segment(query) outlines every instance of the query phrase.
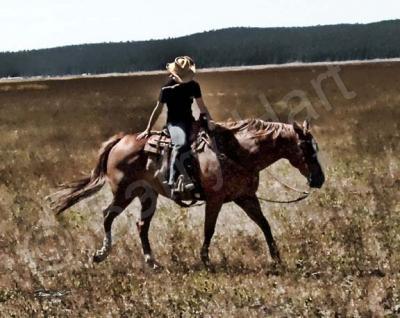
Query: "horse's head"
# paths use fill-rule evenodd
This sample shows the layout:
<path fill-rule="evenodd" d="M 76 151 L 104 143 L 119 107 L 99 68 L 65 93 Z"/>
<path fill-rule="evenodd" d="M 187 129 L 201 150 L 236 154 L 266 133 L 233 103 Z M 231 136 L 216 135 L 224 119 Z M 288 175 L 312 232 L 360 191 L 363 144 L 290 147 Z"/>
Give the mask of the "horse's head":
<path fill-rule="evenodd" d="M 303 126 L 300 126 L 298 123 L 294 122 L 293 125 L 294 130 L 297 135 L 297 145 L 296 150 L 289 159 L 292 165 L 298 169 L 301 173 L 303 175 L 307 178 L 309 186 L 313 188 L 321 188 L 325 180 L 325 176 L 318 158 L 318 145 L 315 139 L 312 135 L 310 131 L 310 126 L 308 121 L 304 121 Z"/>

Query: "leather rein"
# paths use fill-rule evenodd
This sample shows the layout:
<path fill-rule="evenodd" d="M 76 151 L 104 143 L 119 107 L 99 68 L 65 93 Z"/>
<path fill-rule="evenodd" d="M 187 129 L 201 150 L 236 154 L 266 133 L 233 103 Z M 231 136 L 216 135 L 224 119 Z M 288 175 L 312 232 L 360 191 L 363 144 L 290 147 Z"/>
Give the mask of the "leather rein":
<path fill-rule="evenodd" d="M 265 198 L 258 196 L 256 197 L 260 200 L 265 202 L 274 203 L 279 203 L 284 204 L 289 203 L 293 203 L 301 201 L 305 199 L 310 195 L 309 191 L 300 190 L 289 185 L 283 182 L 268 171 L 267 170 L 268 175 L 284 187 L 288 189 L 298 193 L 301 194 L 298 198 L 290 200 L 276 200 Z"/>

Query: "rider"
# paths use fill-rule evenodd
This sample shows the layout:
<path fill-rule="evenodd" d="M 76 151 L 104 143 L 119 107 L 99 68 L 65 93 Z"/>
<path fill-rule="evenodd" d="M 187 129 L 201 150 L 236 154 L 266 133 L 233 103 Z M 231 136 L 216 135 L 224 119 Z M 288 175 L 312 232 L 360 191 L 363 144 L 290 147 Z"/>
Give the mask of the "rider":
<path fill-rule="evenodd" d="M 200 111 L 200 119 L 206 122 L 210 131 L 214 129 L 215 125 L 202 98 L 201 90 L 199 84 L 193 80 L 196 70 L 194 60 L 187 56 L 181 56 L 176 58 L 173 62 L 166 65 L 169 75 L 167 83 L 162 87 L 158 101 L 152 113 L 145 131 L 138 135 L 137 139 L 142 139 L 148 137 L 154 124 L 157 120 L 162 111 L 163 106 L 166 104 L 168 109 L 167 118 L 167 127 L 170 134 L 173 147 L 171 158 L 170 173 L 168 184 L 173 188 L 179 174 L 178 169 L 178 163 L 184 153 L 190 151 L 189 139 L 194 119 L 192 113 L 192 108 L 193 98 L 195 99 Z M 194 185 L 190 180 L 185 186 L 186 189 L 193 189 Z"/>

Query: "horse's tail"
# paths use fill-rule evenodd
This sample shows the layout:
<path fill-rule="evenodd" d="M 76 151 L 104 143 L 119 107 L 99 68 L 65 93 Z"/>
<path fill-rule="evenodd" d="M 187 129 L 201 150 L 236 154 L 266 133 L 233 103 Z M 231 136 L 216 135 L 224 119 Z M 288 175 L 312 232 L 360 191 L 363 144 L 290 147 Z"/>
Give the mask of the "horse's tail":
<path fill-rule="evenodd" d="M 81 200 L 92 195 L 101 189 L 105 183 L 106 179 L 106 173 L 108 157 L 111 150 L 122 138 L 125 134 L 121 133 L 110 138 L 110 139 L 103 143 L 98 155 L 96 167 L 92 171 L 90 175 L 79 180 L 66 184 L 60 186 L 60 190 L 48 197 L 50 201 L 50 206 L 58 215 Z"/>

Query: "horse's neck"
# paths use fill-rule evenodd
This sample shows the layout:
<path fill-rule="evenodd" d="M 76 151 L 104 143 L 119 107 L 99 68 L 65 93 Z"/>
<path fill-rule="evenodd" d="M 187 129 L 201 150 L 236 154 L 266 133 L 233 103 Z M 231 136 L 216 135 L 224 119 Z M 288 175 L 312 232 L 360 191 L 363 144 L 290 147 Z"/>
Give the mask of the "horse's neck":
<path fill-rule="evenodd" d="M 290 154 L 295 150 L 295 141 L 291 135 L 281 135 L 275 138 L 271 138 L 271 136 L 265 135 L 266 136 L 261 135 L 257 136 L 247 136 L 239 140 L 243 150 L 242 159 L 244 162 L 256 170 L 260 171 L 271 165 L 275 162 L 281 159 L 286 159 L 290 158 Z"/>

